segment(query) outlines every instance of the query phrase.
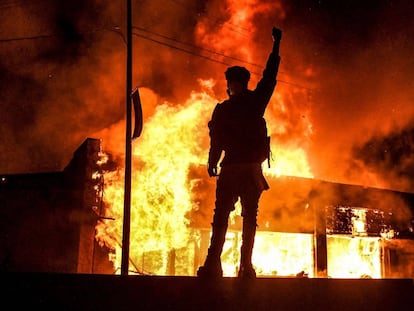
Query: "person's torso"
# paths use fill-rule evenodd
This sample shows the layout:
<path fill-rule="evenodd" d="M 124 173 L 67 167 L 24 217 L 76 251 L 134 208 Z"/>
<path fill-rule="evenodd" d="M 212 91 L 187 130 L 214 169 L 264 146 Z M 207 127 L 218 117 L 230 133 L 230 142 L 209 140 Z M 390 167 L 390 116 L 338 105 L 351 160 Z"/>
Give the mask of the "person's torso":
<path fill-rule="evenodd" d="M 261 147 L 263 140 L 267 135 L 266 125 L 260 103 L 260 99 L 253 91 L 248 91 L 238 96 L 234 96 L 220 104 L 220 110 L 217 116 L 216 123 L 218 127 L 217 132 L 220 137 L 225 154 L 224 158 L 221 165 L 240 163 L 259 163 L 263 161 L 261 158 Z"/>

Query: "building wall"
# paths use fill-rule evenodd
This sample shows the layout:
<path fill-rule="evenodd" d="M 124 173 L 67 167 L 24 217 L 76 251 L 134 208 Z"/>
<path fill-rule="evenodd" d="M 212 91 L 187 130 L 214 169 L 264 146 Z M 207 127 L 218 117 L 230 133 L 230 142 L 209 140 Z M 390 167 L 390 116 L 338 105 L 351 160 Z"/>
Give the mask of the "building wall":
<path fill-rule="evenodd" d="M 100 141 L 95 139 L 87 139 L 74 154 L 72 160 L 63 172 L 10 175 L 1 175 L 0 192 L 0 271 L 37 272 L 90 273 L 94 271 L 98 273 L 109 273 L 113 272 L 108 259 L 108 250 L 100 248 L 94 240 L 94 230 L 98 217 L 95 206 L 97 202 L 96 191 L 93 187 L 92 173 L 100 148 Z"/>

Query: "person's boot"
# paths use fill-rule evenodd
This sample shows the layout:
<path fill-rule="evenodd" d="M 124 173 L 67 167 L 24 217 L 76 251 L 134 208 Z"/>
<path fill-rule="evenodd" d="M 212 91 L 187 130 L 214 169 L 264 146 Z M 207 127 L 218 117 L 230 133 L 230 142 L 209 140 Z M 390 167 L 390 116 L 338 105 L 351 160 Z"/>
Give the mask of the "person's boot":
<path fill-rule="evenodd" d="M 256 277 L 256 273 L 251 263 L 247 265 L 241 264 L 240 267 L 238 274 L 238 277 L 244 279 L 255 279 Z"/>
<path fill-rule="evenodd" d="M 219 278 L 223 276 L 223 273 L 221 263 L 221 255 L 225 239 L 227 229 L 226 227 L 222 228 L 214 226 L 214 223 L 212 229 L 212 234 L 207 256 L 204 265 L 200 267 L 197 272 L 197 276 L 201 278 Z"/>
<path fill-rule="evenodd" d="M 249 279 L 253 279 L 256 277 L 256 273 L 253 267 L 251 260 L 253 249 L 256 230 L 256 222 L 249 222 L 243 218 L 243 229 L 242 238 L 241 255 L 240 266 L 238 274 L 239 278 Z"/>

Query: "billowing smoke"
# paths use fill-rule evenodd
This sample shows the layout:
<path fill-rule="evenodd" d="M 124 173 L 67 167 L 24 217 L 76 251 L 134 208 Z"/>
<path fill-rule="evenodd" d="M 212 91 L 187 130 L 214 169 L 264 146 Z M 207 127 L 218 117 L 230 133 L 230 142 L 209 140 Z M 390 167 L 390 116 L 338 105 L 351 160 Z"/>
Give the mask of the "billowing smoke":
<path fill-rule="evenodd" d="M 362 165 L 373 172 L 380 172 L 383 178 L 389 182 L 384 185 L 388 188 L 400 189 L 412 192 L 413 186 L 413 179 L 412 172 L 414 172 L 414 160 L 413 156 L 414 150 L 414 129 L 412 125 L 390 133 L 384 136 L 382 135 L 372 137 L 366 142 L 359 146 L 355 146 L 353 150 L 354 162 L 356 166 Z"/>
<path fill-rule="evenodd" d="M 307 6 L 292 5 L 287 14 L 291 24 L 287 28 L 291 36 L 302 39 L 304 44 L 298 45 L 303 51 L 304 61 L 309 62 L 316 73 L 314 77 L 316 86 L 312 94 L 312 111 L 313 139 L 312 150 L 309 155 L 314 174 L 321 179 L 408 191 L 412 191 L 412 174 L 403 168 L 411 156 L 405 151 L 398 154 L 397 147 L 389 147 L 380 151 L 380 145 L 399 143 L 408 143 L 405 138 L 412 127 L 414 111 L 414 92 L 412 86 L 414 70 L 413 62 L 410 56 L 413 46 L 412 36 L 414 7 L 410 1 L 353 1 L 317 2 L 307 1 Z M 386 152 L 393 152 L 394 162 L 384 163 L 383 159 Z M 401 171 L 405 171 L 406 175 L 402 176 Z M 374 140 L 376 147 L 372 148 Z"/>
<path fill-rule="evenodd" d="M 190 91 L 199 89 L 199 79 L 215 79 L 214 94 L 219 100 L 225 98 L 224 71 L 227 65 L 241 64 L 252 70 L 252 85 L 257 79 L 270 49 L 269 36 L 272 25 L 279 26 L 283 31 L 281 54 L 282 60 L 274 104 L 270 108 L 269 125 L 280 146 L 295 144 L 306 150 L 314 176 L 319 179 L 409 190 L 413 179 L 407 172 L 412 162 L 406 147 L 384 160 L 383 145 L 405 144 L 404 136 L 411 130 L 414 111 L 413 98 L 414 66 L 411 55 L 413 48 L 413 5 L 410 0 L 350 1 L 256 1 L 254 6 L 248 1 L 215 1 L 156 0 L 152 1 L 133 1 L 134 30 L 134 85 L 144 88 L 144 117 L 149 118 L 158 106 L 166 101 L 179 104 L 189 97 Z M 122 124 L 125 114 L 125 1 L 63 1 L 41 0 L 0 3 L 0 92 L 1 96 L 0 115 L 0 173 L 15 173 L 60 170 L 67 164 L 76 148 L 85 138 L 99 134 L 107 146 L 115 145 L 113 134 L 109 129 L 117 128 L 122 131 Z M 253 18 L 241 26 L 244 15 L 234 16 L 230 10 L 236 5 L 256 10 Z M 229 37 L 237 43 L 238 49 L 230 48 Z M 396 148 L 387 146 L 388 153 Z M 246 46 L 256 46 L 253 51 Z"/>
<path fill-rule="evenodd" d="M 0 172 L 5 173 L 19 173 L 60 170 L 68 163 L 74 151 L 93 130 L 106 127 L 123 116 L 121 99 L 123 80 L 118 74 L 123 65 L 112 60 L 118 54 L 122 60 L 122 52 L 110 44 L 110 39 L 104 40 L 105 23 L 112 24 L 111 16 L 105 14 L 105 6 L 99 1 L 43 1 L 19 1 L 0 4 L 1 54 L 0 68 L 1 72 L 1 82 L 0 91 L 2 95 L 0 119 L 1 136 L 0 151 Z"/>

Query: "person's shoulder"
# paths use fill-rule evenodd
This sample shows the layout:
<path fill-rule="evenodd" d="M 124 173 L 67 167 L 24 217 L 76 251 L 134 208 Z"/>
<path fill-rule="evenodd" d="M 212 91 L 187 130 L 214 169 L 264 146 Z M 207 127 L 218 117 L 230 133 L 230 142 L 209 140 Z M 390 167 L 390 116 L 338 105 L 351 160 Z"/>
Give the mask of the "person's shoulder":
<path fill-rule="evenodd" d="M 230 103 L 230 99 L 228 98 L 224 100 L 217 104 L 220 105 L 226 105 Z"/>
<path fill-rule="evenodd" d="M 217 104 L 215 108 L 216 110 L 220 110 L 225 109 L 230 106 L 230 101 L 231 100 L 227 99 L 223 101 L 218 103 Z"/>
<path fill-rule="evenodd" d="M 215 114 L 220 113 L 221 110 L 222 112 L 224 105 L 225 107 L 224 102 L 220 102 L 216 104 L 213 110 L 213 114 Z"/>
<path fill-rule="evenodd" d="M 236 106 L 232 104 L 230 100 L 227 99 L 219 103 L 215 106 L 213 114 L 218 117 L 219 116 L 224 117 L 228 115 L 229 114 L 231 114 L 235 107 L 233 106 Z"/>

